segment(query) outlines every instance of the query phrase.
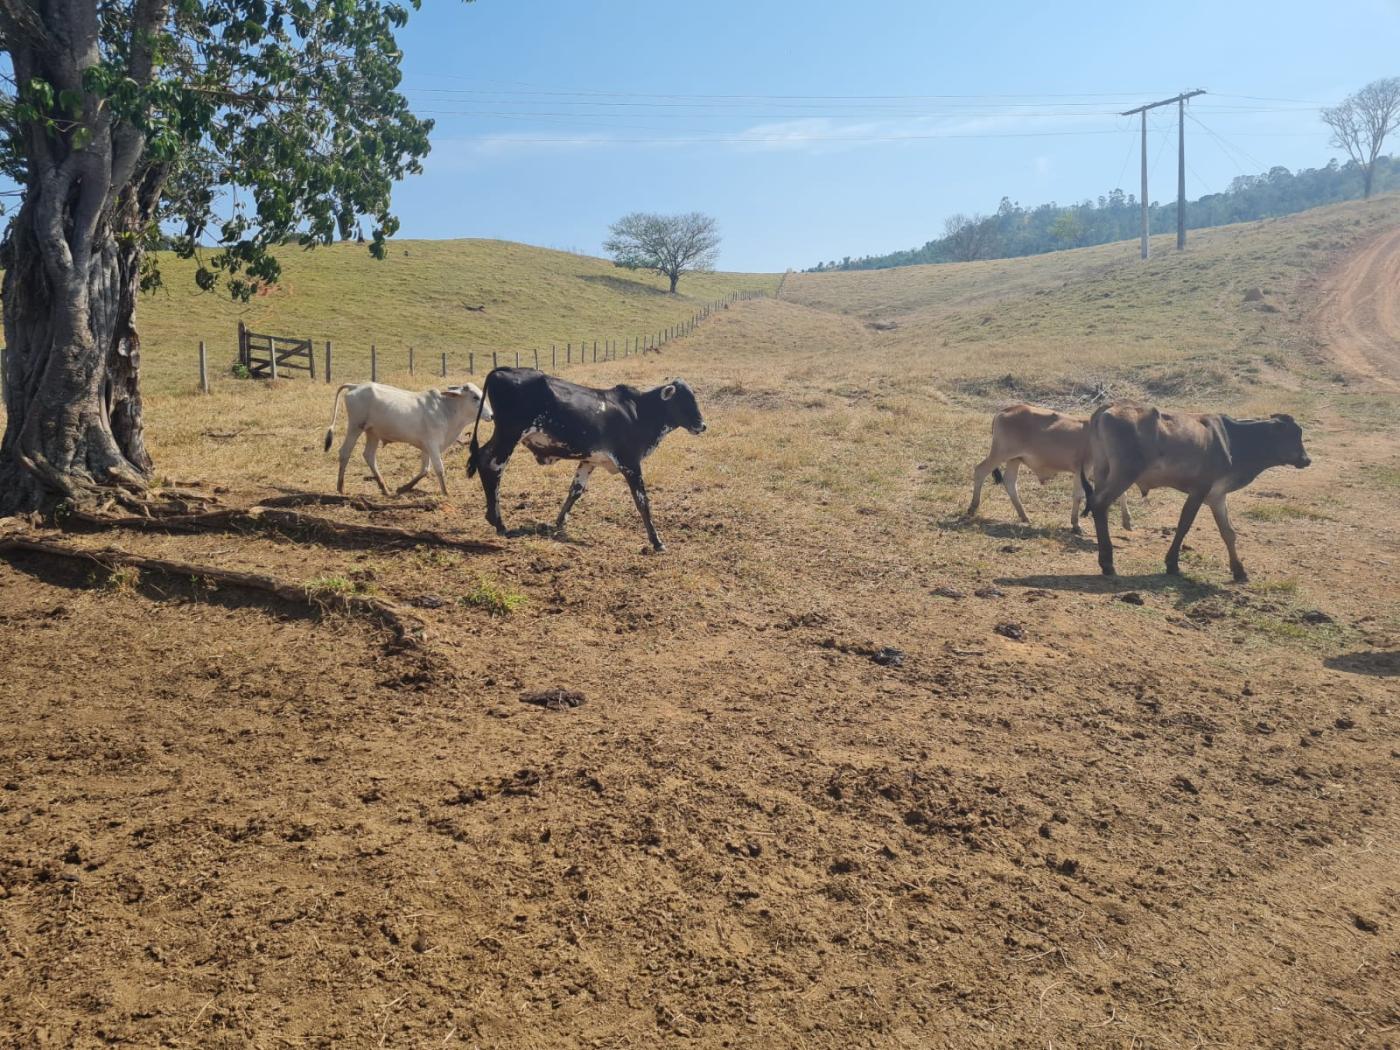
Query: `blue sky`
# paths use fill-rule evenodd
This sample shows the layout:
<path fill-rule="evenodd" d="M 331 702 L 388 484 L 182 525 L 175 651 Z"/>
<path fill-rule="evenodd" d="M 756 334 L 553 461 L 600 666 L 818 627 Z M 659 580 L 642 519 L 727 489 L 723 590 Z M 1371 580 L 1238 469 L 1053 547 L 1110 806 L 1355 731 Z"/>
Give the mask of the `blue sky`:
<path fill-rule="evenodd" d="M 1376 77 L 1400 75 L 1400 0 L 1142 5 L 1091 3 L 939 4 L 930 0 L 666 3 L 619 0 L 427 0 L 402 34 L 406 92 L 417 111 L 438 121 L 425 171 L 395 190 L 403 237 L 495 237 L 598 254 L 609 223 L 630 210 L 704 211 L 717 217 L 723 234 L 722 269 L 773 270 L 913 246 L 938 235 L 949 213 L 994 210 L 1003 194 L 1027 206 L 1138 188 L 1137 123 L 1115 112 L 1200 86 L 1212 93 L 1193 102 L 1187 128 L 1188 196 L 1218 191 L 1234 176 L 1280 164 L 1293 168 L 1319 165 L 1335 154 L 1315 111 Z M 1165 201 L 1175 197 L 1175 117 L 1164 108 L 1149 122 L 1150 197 Z"/>

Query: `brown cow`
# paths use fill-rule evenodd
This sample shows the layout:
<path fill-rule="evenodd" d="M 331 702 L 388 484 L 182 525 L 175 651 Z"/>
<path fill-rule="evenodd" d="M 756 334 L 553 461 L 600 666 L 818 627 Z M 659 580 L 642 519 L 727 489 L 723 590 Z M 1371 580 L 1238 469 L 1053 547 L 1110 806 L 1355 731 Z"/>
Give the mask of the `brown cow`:
<path fill-rule="evenodd" d="M 1178 574 L 1181 545 L 1203 503 L 1210 507 L 1227 549 L 1234 580 L 1243 582 L 1248 578 L 1237 552 L 1226 504 L 1226 494 L 1245 487 L 1267 468 L 1286 465 L 1305 469 L 1311 462 L 1304 448 L 1301 429 L 1291 416 L 1276 413 L 1266 420 L 1236 420 L 1220 414 L 1177 414 L 1129 402 L 1100 407 L 1088 421 L 1088 457 L 1081 483 L 1087 495 L 1086 508 L 1094 517 L 1101 569 L 1105 575 L 1114 575 L 1113 550 L 1107 522 L 1108 506 L 1134 484 L 1145 492 L 1158 487 L 1172 487 L 1187 494 L 1174 539 L 1166 556 L 1166 573 Z"/>
<path fill-rule="evenodd" d="M 1021 464 L 1027 465 L 1043 485 L 1061 472 L 1069 472 L 1073 478 L 1074 488 L 1071 506 L 1071 530 L 1078 535 L 1081 497 L 1080 477 L 1082 460 L 1087 450 L 1087 420 L 1025 404 L 1015 404 L 1001 410 L 993 417 L 991 450 L 986 458 L 975 467 L 972 500 L 966 513 L 968 517 L 975 515 L 979 506 L 982 486 L 989 472 L 995 483 L 1003 484 L 1021 521 L 1030 522 L 1019 498 L 1017 476 Z M 1125 496 L 1119 499 L 1123 528 L 1132 529 L 1132 522 Z"/>

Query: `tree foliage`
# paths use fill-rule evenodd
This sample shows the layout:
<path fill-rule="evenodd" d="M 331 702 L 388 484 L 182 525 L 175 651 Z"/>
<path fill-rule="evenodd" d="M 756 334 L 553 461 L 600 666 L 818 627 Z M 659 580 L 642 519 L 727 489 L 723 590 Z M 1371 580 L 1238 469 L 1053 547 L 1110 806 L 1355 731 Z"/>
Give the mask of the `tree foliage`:
<path fill-rule="evenodd" d="M 995 215 L 980 220 L 987 226 L 992 245 L 980 258 L 1014 257 L 1136 238 L 1140 232 L 1141 212 L 1136 196 L 1117 188 L 1108 194 L 1065 207 L 1054 202 L 1026 208 L 1004 197 Z M 1260 174 L 1235 177 L 1225 191 L 1187 202 L 1186 226 L 1195 229 L 1282 215 L 1364 196 L 1365 178 L 1361 166 L 1354 161 L 1342 165 L 1334 161 L 1323 167 L 1293 172 L 1280 165 Z M 878 269 L 906 265 L 960 261 L 966 254 L 957 237 L 944 236 L 912 249 L 881 255 L 819 263 L 814 269 Z M 1400 189 L 1400 161 L 1379 155 L 1373 169 L 1374 191 Z M 1176 202 L 1150 204 L 1149 223 L 1152 234 L 1176 231 Z"/>
<path fill-rule="evenodd" d="M 1400 127 L 1400 78 L 1386 78 L 1372 82 L 1345 99 L 1339 106 L 1321 109 L 1320 118 L 1332 131 L 1331 144 L 1345 151 L 1350 159 L 1362 168 L 1364 183 L 1364 197 L 1371 196 L 1374 168 L 1387 136 Z"/>
<path fill-rule="evenodd" d="M 697 212 L 670 216 L 638 212 L 624 216 L 610 227 L 610 234 L 603 247 L 614 259 L 615 264 L 626 268 L 651 270 L 669 278 L 671 293 L 675 292 L 680 276 L 686 272 L 711 270 L 716 262 L 720 240 L 715 219 Z"/>
<path fill-rule="evenodd" d="M 415 118 L 399 91 L 401 54 L 393 36 L 408 18 L 408 6 L 383 0 L 1 0 L 0 40 L 13 75 L 0 94 L 0 173 L 20 187 L 21 206 L 11 218 L 0 253 L 4 274 L 7 426 L 0 450 L 0 511 L 35 508 L 54 495 L 76 499 L 102 485 L 140 491 L 151 466 L 142 437 L 136 291 L 160 283 L 146 249 L 158 245 L 199 259 L 195 280 L 206 290 L 221 285 L 242 299 L 281 274 L 274 248 L 330 242 L 366 215 L 372 222 L 371 252 L 380 257 L 398 224 L 389 209 L 392 183 L 420 169 L 432 123 Z"/>

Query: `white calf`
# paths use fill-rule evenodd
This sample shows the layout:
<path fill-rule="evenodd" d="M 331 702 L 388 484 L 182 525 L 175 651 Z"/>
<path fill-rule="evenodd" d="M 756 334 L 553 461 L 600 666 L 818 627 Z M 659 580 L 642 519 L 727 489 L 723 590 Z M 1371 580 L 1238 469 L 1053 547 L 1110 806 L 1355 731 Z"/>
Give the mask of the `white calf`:
<path fill-rule="evenodd" d="M 444 496 L 447 492 L 442 454 L 459 436 L 481 409 L 482 419 L 493 419 L 490 409 L 482 405 L 483 393 L 474 383 L 417 393 L 378 383 L 343 384 L 336 392 L 330 426 L 326 430 L 324 449 L 330 451 L 342 393 L 347 411 L 347 433 L 340 450 L 337 491 L 342 493 L 347 462 L 361 434 L 367 436 L 363 456 L 382 492 L 387 495 L 388 490 L 377 467 L 376 457 L 379 445 L 400 442 L 415 446 L 421 453 L 420 472 L 397 490 L 402 493 L 412 489 L 427 473 L 430 465 L 437 477 Z"/>

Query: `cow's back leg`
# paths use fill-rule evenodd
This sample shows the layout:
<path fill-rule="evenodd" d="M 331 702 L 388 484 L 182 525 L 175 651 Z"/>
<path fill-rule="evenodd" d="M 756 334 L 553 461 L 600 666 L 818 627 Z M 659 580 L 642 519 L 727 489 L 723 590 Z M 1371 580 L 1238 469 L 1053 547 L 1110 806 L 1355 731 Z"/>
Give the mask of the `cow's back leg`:
<path fill-rule="evenodd" d="M 430 460 L 429 455 L 426 451 L 420 450 L 420 470 L 413 478 L 398 487 L 397 492 L 401 494 L 411 491 L 426 475 L 429 468 Z"/>
<path fill-rule="evenodd" d="M 1183 506 L 1179 520 L 1177 530 L 1166 556 L 1166 572 L 1171 575 L 1179 575 L 1179 556 L 1182 545 L 1204 500 L 1205 493 L 1190 493 Z"/>
<path fill-rule="evenodd" d="M 973 487 L 971 502 L 966 513 L 967 518 L 975 515 L 979 507 L 982 488 L 987 475 L 991 473 L 999 466 L 1002 461 L 998 456 L 994 441 L 994 446 L 990 454 L 974 468 Z"/>
<path fill-rule="evenodd" d="M 1236 546 L 1236 535 L 1229 518 L 1225 494 L 1207 500 L 1227 550 L 1233 579 L 1237 582 L 1247 582 L 1248 575 L 1238 556 Z"/>
<path fill-rule="evenodd" d="M 648 496 L 642 476 L 640 467 L 623 467 L 621 471 L 628 484 L 645 527 L 648 538 L 654 550 L 661 553 L 666 547 L 659 538 L 653 524 Z"/>
<path fill-rule="evenodd" d="M 1072 471 L 1073 481 L 1071 512 L 1071 532 L 1075 535 L 1082 535 L 1083 530 L 1080 524 L 1081 509 L 1084 493 L 1080 471 Z"/>
<path fill-rule="evenodd" d="M 522 432 L 505 430 L 498 426 L 491 439 L 480 449 L 477 464 L 486 500 L 485 520 L 500 534 L 504 534 L 506 530 L 499 511 L 498 494 L 501 478 Z"/>
<path fill-rule="evenodd" d="M 1130 531 L 1134 529 L 1133 522 L 1125 492 L 1119 499 L 1119 504 L 1122 527 L 1126 530 Z"/>
<path fill-rule="evenodd" d="M 1022 462 L 1019 458 L 1008 461 L 1003 471 L 1003 485 L 1006 490 L 1018 516 L 1023 523 L 1029 524 L 1030 520 L 1020 500 L 1018 488 L 1018 475 Z"/>
<path fill-rule="evenodd" d="M 339 468 L 337 484 L 337 492 L 343 494 L 344 490 L 344 480 L 348 462 L 355 446 L 363 431 L 363 427 L 355 424 L 353 420 L 348 424 L 346 435 L 339 452 Z"/>
<path fill-rule="evenodd" d="M 377 452 L 381 442 L 374 432 L 367 430 L 363 457 L 382 493 L 387 496 L 389 492 L 377 466 Z"/>
<path fill-rule="evenodd" d="M 585 462 L 580 464 L 572 481 L 569 492 L 556 520 L 555 531 L 561 533 L 565 530 L 570 512 L 577 500 L 586 492 L 591 474 L 595 468 L 593 464 Z"/>

